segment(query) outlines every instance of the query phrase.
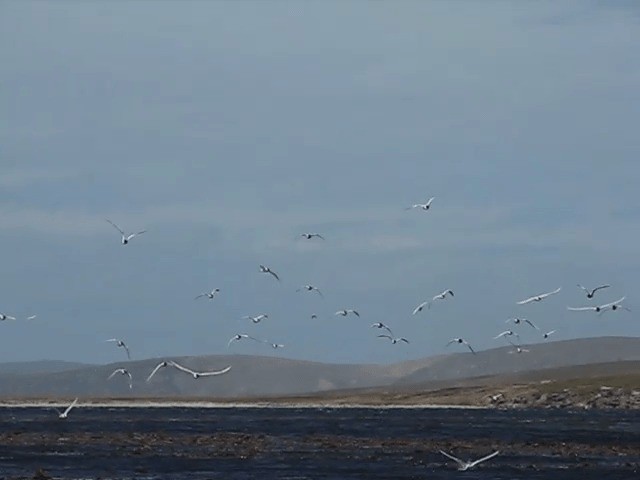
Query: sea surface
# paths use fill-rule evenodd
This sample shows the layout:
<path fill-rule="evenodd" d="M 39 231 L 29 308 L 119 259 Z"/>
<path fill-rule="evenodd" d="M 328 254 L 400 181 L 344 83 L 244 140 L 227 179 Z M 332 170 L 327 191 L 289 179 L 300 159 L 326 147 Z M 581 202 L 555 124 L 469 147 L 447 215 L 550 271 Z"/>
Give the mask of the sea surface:
<path fill-rule="evenodd" d="M 473 479 L 640 480 L 640 411 L 600 411 L 401 408 L 163 408 L 88 407 L 78 406 L 63 421 L 51 407 L 0 407 L 0 479 L 33 478 L 36 472 L 58 479 L 174 479 L 262 479 Z M 499 448 L 499 455 L 471 470 L 459 472 L 454 463 L 439 453 L 440 448 L 465 459 L 482 457 Z"/>

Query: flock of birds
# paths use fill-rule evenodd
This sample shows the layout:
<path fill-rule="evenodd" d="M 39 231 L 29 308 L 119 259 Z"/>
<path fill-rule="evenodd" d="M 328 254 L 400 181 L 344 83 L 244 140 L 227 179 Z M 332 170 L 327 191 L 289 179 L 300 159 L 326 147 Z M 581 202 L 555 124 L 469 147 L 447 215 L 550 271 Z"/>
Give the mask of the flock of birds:
<path fill-rule="evenodd" d="M 163 360 L 155 366 L 146 379 L 148 383 L 162 368 L 171 367 L 187 374 L 195 379 L 222 375 L 231 371 L 231 365 L 216 371 L 195 371 L 171 360 Z M 626 297 L 624 296 L 615 301 L 591 306 L 567 307 L 571 311 L 592 311 L 601 315 L 608 311 L 615 311 L 619 309 L 630 310 L 622 304 Z M 428 299 L 423 301 L 413 309 L 412 315 L 417 315 L 425 309 L 431 309 L 434 303 L 455 297 L 453 289 L 446 289 Z M 381 322 L 375 322 L 370 327 L 384 331 L 376 337 L 387 339 L 391 344 L 410 343 L 407 338 L 396 336 L 388 325 Z M 521 346 L 519 332 L 509 329 L 496 335 L 494 339 L 506 338 L 515 349 L 508 353 L 525 353 L 530 351 Z M 467 470 L 498 455 L 498 451 L 474 461 L 464 461 L 441 450 L 439 452 L 457 463 L 460 470 Z M 245 333 L 238 333 L 229 340 L 227 346 L 230 347 L 233 342 L 248 340 L 269 345 L 274 349 L 283 348 L 284 344 L 261 339 Z M 516 317 L 507 319 L 505 323 L 510 323 L 518 326 L 523 324 L 540 333 L 543 339 L 548 339 L 556 330 L 542 332 L 536 324 L 525 318 Z M 120 233 L 122 245 L 127 245 L 136 237 L 146 233 L 146 229 L 132 233 L 127 233 L 111 220 L 106 220 Z M 557 294 L 561 291 L 560 287 L 552 291 L 535 295 L 517 302 L 516 305 L 525 305 L 542 301 L 549 297 Z M 127 377 L 129 388 L 133 388 L 133 376 L 126 368 L 117 368 L 108 377 L 108 381 L 118 375 Z M 583 291 L 588 299 L 593 299 L 596 293 L 611 286 L 607 284 L 598 286 L 592 289 L 576 284 Z M 463 338 L 457 337 L 451 339 L 446 345 L 464 345 L 473 355 L 477 354 L 470 342 Z M 126 352 L 127 358 L 131 360 L 131 351 L 123 339 L 112 338 L 105 341 L 115 343 L 116 347 L 121 348 Z M 435 197 L 431 197 L 426 203 L 412 205 L 405 210 L 419 209 L 423 211 L 430 211 Z M 195 300 L 202 298 L 214 300 L 220 292 L 219 287 L 195 296 Z M 259 272 L 271 276 L 279 282 L 281 277 L 269 266 L 259 265 Z M 323 293 L 314 285 L 303 285 L 295 291 L 300 292 L 312 292 L 324 298 Z M 346 317 L 350 314 L 360 318 L 360 313 L 354 309 L 340 309 L 333 315 Z M 59 418 L 66 419 L 71 411 L 78 403 L 78 397 L 63 411 L 58 411 Z M 253 316 L 242 317 L 256 324 L 269 317 L 265 313 Z M 301 233 L 300 237 L 309 240 L 316 238 L 324 241 L 325 237 L 319 233 Z M 0 321 L 17 319 L 12 316 L 0 312 Z M 32 315 L 26 319 L 34 319 L 37 315 Z M 317 314 L 312 314 L 310 318 L 317 318 Z M 516 339 L 515 344 L 511 339 Z"/>

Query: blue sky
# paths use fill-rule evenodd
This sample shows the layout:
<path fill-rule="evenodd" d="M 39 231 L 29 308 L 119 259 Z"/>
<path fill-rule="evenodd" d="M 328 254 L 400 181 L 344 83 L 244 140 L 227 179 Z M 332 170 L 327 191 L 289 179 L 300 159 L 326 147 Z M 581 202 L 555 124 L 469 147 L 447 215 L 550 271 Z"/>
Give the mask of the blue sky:
<path fill-rule="evenodd" d="M 479 350 L 504 344 L 494 340 L 509 316 L 524 315 L 561 339 L 605 335 L 640 335 L 636 311 L 600 317 L 566 311 L 566 306 L 589 304 L 575 285 L 612 284 L 598 298 L 605 303 L 625 294 L 632 309 L 639 275 L 640 95 L 640 8 L 636 2 L 363 2 L 14 2 L 0 5 L 0 62 L 4 86 L 0 92 L 0 248 L 4 251 L 0 311 L 22 317 L 37 313 L 37 320 L 1 323 L 0 362 L 50 358 L 102 363 L 121 359 L 107 338 L 121 337 L 129 344 L 134 358 L 230 352 L 337 362 L 391 362 L 444 353 L 447 340 L 463 335 Z M 412 342 L 408 345 L 388 345 L 368 325 L 381 320 Z M 225 347 L 234 333 L 245 333 L 286 344 L 284 351 L 246 342 Z M 456 296 L 413 318 L 413 307 L 448 287 Z M 128 230 L 149 230 L 124 248 L 106 217 Z M 561 293 L 537 305 L 515 306 L 517 300 L 562 286 Z M 437 197 L 429 213 L 403 210 L 432 196 Z M 222 290 L 216 301 L 193 300 L 196 294 L 217 287 Z M 321 288 L 326 298 L 294 291 L 307 282 Z M 258 271 L 258 264 L 270 265 L 282 278 L 281 285 Z M 241 316 L 267 312 L 270 318 L 255 326 Z M 322 232 L 327 242 L 298 239 L 304 231 Z M 362 318 L 333 316 L 340 308 L 357 308 Z M 522 326 L 524 343 L 541 340 Z"/>

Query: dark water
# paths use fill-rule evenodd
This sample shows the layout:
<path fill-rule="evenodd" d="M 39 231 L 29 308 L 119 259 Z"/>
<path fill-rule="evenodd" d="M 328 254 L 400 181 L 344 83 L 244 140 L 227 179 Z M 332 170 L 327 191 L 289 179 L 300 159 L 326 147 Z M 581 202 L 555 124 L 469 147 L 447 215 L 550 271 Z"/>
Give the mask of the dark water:
<path fill-rule="evenodd" d="M 71 412 L 68 419 L 61 421 L 53 410 L 41 408 L 0 408 L 0 479 L 31 478 L 40 467 L 53 478 L 70 479 L 372 479 L 513 479 L 640 480 L 640 412 L 618 411 L 408 409 L 252 408 L 108 408 L 78 407 Z M 454 464 L 437 452 L 440 448 L 463 458 L 478 458 L 500 448 L 501 454 L 472 470 L 459 472 Z"/>

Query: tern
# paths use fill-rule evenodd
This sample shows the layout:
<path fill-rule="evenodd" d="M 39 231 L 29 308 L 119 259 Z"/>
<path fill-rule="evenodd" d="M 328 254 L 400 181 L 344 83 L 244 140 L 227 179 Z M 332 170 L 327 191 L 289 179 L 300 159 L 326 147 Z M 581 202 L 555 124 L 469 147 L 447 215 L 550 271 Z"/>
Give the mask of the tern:
<path fill-rule="evenodd" d="M 279 281 L 281 281 L 280 280 L 279 276 L 268 267 L 264 266 L 265 265 L 260 265 L 260 272 L 270 274 Z"/>
<path fill-rule="evenodd" d="M 387 338 L 393 343 L 391 344 L 396 344 L 401 341 L 402 341 L 408 344 L 409 343 L 410 343 L 406 338 L 400 337 L 393 337 L 390 335 L 382 334 L 377 336 L 380 338 L 383 337 L 383 338 Z"/>
<path fill-rule="evenodd" d="M 202 297 L 206 297 L 209 299 L 213 299 L 216 295 L 216 294 L 220 292 L 220 290 L 219 288 L 215 288 L 210 292 L 205 292 L 195 297 L 195 299 L 201 298 Z"/>
<path fill-rule="evenodd" d="M 467 341 L 461 338 L 454 338 L 448 342 L 446 346 L 450 346 L 449 345 L 454 343 L 463 344 L 467 346 L 471 352 L 475 355 L 476 353 L 471 346 Z"/>
<path fill-rule="evenodd" d="M 270 345 L 273 349 L 282 348 L 286 347 L 285 346 L 284 344 L 280 344 L 269 342 L 268 341 L 264 343 L 266 343 Z"/>
<path fill-rule="evenodd" d="M 567 307 L 568 310 L 573 311 L 594 311 L 600 313 L 607 310 L 607 309 L 616 310 L 619 308 L 623 308 L 629 311 L 631 311 L 625 307 L 622 307 L 621 302 L 627 297 L 623 295 L 620 299 L 610 303 L 596 306 L 574 307 Z"/>
<path fill-rule="evenodd" d="M 127 346 L 122 340 L 114 338 L 106 340 L 106 342 L 116 342 L 117 347 L 119 347 L 124 348 L 127 354 L 129 361 L 131 358 L 129 349 Z"/>
<path fill-rule="evenodd" d="M 268 314 L 261 314 L 254 317 L 255 316 L 246 316 L 242 317 L 245 319 L 249 319 L 254 323 L 258 323 L 262 320 L 268 318 Z"/>
<path fill-rule="evenodd" d="M 538 302 L 552 295 L 556 294 L 560 292 L 562 287 L 559 287 L 559 288 L 551 292 L 541 294 L 533 296 L 525 300 L 517 302 L 517 304 L 522 305 L 527 304 L 533 302 Z"/>
<path fill-rule="evenodd" d="M 334 315 L 337 315 L 346 316 L 350 313 L 352 313 L 357 316 L 360 317 L 360 315 L 356 310 L 352 309 L 344 309 L 342 310 L 336 311 Z"/>
<path fill-rule="evenodd" d="M 550 337 L 550 336 L 556 332 L 556 330 L 552 330 L 543 334 L 543 338 L 546 339 Z"/>
<path fill-rule="evenodd" d="M 302 237 L 303 237 L 308 240 L 312 238 L 316 237 L 320 239 L 325 240 L 323 236 L 321 234 L 317 233 L 303 233 L 299 235 Z"/>
<path fill-rule="evenodd" d="M 168 364 L 184 372 L 188 373 L 192 375 L 195 380 L 201 377 L 215 376 L 224 374 L 231 370 L 231 366 L 227 366 L 221 370 L 204 372 L 196 372 L 173 361 L 170 361 Z"/>
<path fill-rule="evenodd" d="M 500 453 L 500 451 L 496 451 L 491 454 L 474 461 L 464 461 L 460 459 L 441 450 L 439 452 L 450 459 L 455 461 L 458 465 L 458 470 L 465 471 L 474 467 L 481 463 L 494 457 Z"/>
<path fill-rule="evenodd" d="M 58 411 L 57 408 L 59 418 L 63 419 L 67 418 L 69 413 L 73 407 L 77 404 L 78 400 L 77 396 L 72 403 L 62 412 Z"/>
<path fill-rule="evenodd" d="M 9 315 L 3 314 L 5 313 L 0 313 L 0 321 L 11 320 L 16 320 L 16 317 L 14 317 Z"/>
<path fill-rule="evenodd" d="M 296 290 L 298 292 L 304 290 L 311 292 L 312 291 L 316 291 L 321 297 L 325 297 L 324 296 L 320 290 L 316 287 L 311 285 L 305 285 L 300 288 Z"/>
<path fill-rule="evenodd" d="M 506 320 L 505 323 L 512 322 L 516 325 L 522 323 L 520 322 L 524 322 L 528 324 L 533 328 L 539 330 L 540 330 L 537 326 L 527 319 L 521 318 L 515 317 L 517 318 L 511 318 Z"/>
<path fill-rule="evenodd" d="M 130 390 L 132 387 L 132 377 L 131 373 L 127 370 L 123 368 L 118 368 L 108 377 L 108 381 L 110 379 L 117 374 L 127 375 L 129 378 L 129 384 Z"/>
<path fill-rule="evenodd" d="M 246 338 L 246 339 L 250 339 L 259 342 L 261 342 L 261 340 L 255 338 L 247 334 L 236 334 L 229 340 L 228 344 L 228 348 L 229 348 L 232 342 L 235 341 L 239 341 Z"/>
<path fill-rule="evenodd" d="M 422 204 L 413 204 L 412 206 L 405 208 L 405 210 L 420 209 L 427 211 L 429 210 L 432 203 L 435 198 L 436 197 L 431 197 L 426 203 Z"/>
<path fill-rule="evenodd" d="M 163 361 L 156 365 L 156 366 L 152 371 L 150 375 L 147 377 L 146 382 L 149 382 L 154 375 L 162 368 L 166 367 L 170 364 L 166 361 Z"/>
<path fill-rule="evenodd" d="M 381 322 L 376 322 L 371 325 L 371 328 L 385 329 L 390 333 L 388 334 L 393 335 L 393 333 L 391 329 L 388 326 Z"/>
<path fill-rule="evenodd" d="M 511 351 L 508 353 L 515 353 L 519 354 L 525 352 L 531 352 L 527 349 L 525 349 L 518 345 L 514 344 L 511 342 L 509 342 L 510 344 L 517 348 L 516 349 L 515 351 Z"/>
<path fill-rule="evenodd" d="M 140 235 L 146 232 L 146 230 L 141 231 L 136 233 L 132 233 L 127 235 L 121 228 L 114 223 L 108 219 L 105 220 L 108 222 L 121 233 L 122 236 L 121 241 L 123 245 L 127 245 L 131 239 L 133 239 L 135 236 Z"/>
<path fill-rule="evenodd" d="M 431 301 L 427 303 L 427 307 L 430 308 L 432 302 L 436 301 L 437 300 L 441 300 L 446 299 L 447 294 L 451 296 L 452 297 L 454 296 L 454 292 L 452 290 L 448 289 L 434 296 Z"/>
<path fill-rule="evenodd" d="M 607 284 L 599 286 L 591 290 L 590 290 L 579 284 L 576 285 L 585 292 L 588 299 L 589 298 L 590 299 L 594 297 L 595 292 L 601 289 L 608 288 L 611 286 Z"/>
<path fill-rule="evenodd" d="M 493 338 L 495 339 L 502 338 L 500 337 L 507 336 L 513 336 L 515 335 L 519 340 L 519 335 L 511 330 L 506 330 L 508 331 L 504 331 L 495 337 Z"/>

